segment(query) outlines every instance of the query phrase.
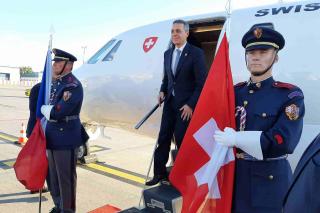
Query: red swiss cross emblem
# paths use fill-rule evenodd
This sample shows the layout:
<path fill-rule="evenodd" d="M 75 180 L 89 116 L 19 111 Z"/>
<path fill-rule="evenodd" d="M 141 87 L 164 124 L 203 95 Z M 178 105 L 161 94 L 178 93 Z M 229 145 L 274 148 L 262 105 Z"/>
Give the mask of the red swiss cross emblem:
<path fill-rule="evenodd" d="M 156 43 L 158 39 L 158 37 L 149 37 L 147 38 L 146 38 L 143 44 L 143 49 L 145 53 L 146 51 L 146 53 L 152 49 Z"/>

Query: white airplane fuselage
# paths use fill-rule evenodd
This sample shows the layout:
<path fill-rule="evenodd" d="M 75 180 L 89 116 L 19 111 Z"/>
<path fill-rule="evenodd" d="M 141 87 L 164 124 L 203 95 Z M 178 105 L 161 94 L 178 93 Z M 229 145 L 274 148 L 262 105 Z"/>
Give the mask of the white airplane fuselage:
<path fill-rule="evenodd" d="M 215 53 L 216 48 L 225 30 L 228 36 L 230 52 L 230 60 L 234 83 L 248 80 L 249 76 L 244 59 L 244 50 L 241 44 L 242 36 L 256 23 L 272 23 L 275 29 L 279 31 L 285 37 L 286 43 L 284 49 L 279 52 L 279 62 L 274 65 L 273 70 L 274 78 L 279 81 L 288 82 L 298 86 L 304 91 L 306 112 L 305 114 L 303 134 L 294 154 L 290 157 L 291 165 L 295 166 L 305 148 L 318 133 L 320 129 L 320 92 L 320 63 L 318 51 L 320 47 L 320 1 L 305 1 L 285 4 L 280 4 L 233 11 L 230 17 L 224 12 L 215 13 L 183 18 L 190 23 L 190 35 L 189 42 L 204 49 L 208 67 L 210 67 Z M 82 111 L 82 120 L 89 122 L 94 122 L 104 125 L 110 125 L 132 130 L 135 124 L 156 104 L 163 73 L 163 53 L 170 47 L 170 32 L 173 19 L 133 29 L 116 36 L 103 48 L 85 64 L 73 72 L 80 79 L 84 87 L 84 101 Z M 140 133 L 156 137 L 159 129 L 161 110 L 158 110 L 141 128 Z"/>

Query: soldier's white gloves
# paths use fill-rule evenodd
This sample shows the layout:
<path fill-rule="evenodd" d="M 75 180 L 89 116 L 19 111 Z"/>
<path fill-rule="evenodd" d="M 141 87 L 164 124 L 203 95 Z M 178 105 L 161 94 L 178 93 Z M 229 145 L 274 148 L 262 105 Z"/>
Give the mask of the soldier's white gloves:
<path fill-rule="evenodd" d="M 234 129 L 227 127 L 222 131 L 216 131 L 214 135 L 214 138 L 216 142 L 222 145 L 230 147 L 235 147 L 239 148 L 250 155 L 259 160 L 263 160 L 263 156 L 260 143 L 260 137 L 262 132 L 260 131 L 240 131 L 236 132 Z"/>
<path fill-rule="evenodd" d="M 53 107 L 53 105 L 42 105 L 41 110 L 41 112 L 47 120 L 50 120 L 50 114 Z"/>

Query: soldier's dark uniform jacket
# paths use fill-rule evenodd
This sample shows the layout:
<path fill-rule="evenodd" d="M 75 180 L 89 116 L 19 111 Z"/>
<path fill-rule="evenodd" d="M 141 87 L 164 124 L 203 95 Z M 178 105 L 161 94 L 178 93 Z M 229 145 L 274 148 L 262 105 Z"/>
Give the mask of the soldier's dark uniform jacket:
<path fill-rule="evenodd" d="M 265 213 L 281 213 L 283 199 L 291 181 L 292 173 L 289 163 L 287 160 L 287 154 L 292 154 L 300 138 L 303 126 L 303 117 L 305 112 L 303 92 L 296 86 L 291 84 L 275 81 L 272 76 L 267 79 L 257 83 L 253 83 L 250 81 L 240 83 L 234 86 L 236 101 L 236 105 L 237 109 L 244 108 L 246 114 L 244 123 L 239 112 L 236 118 L 237 131 L 262 131 L 260 138 L 261 149 L 263 154 L 263 160 L 258 160 L 237 148 L 236 161 L 235 180 L 233 204 L 233 212 L 250 213 L 254 212 Z M 253 28 L 243 37 L 243 45 L 247 51 L 255 49 L 266 49 L 273 47 L 280 50 L 284 45 L 284 39 L 279 33 L 271 29 L 257 28 Z"/>
<path fill-rule="evenodd" d="M 244 82 L 235 86 L 236 106 L 244 106 L 246 110 L 246 118 L 245 131 L 263 131 L 261 135 L 260 141 L 264 159 L 263 161 L 250 160 L 250 156 L 246 156 L 247 160 L 237 159 L 236 166 L 236 180 L 234 195 L 237 198 L 241 197 L 241 200 L 234 199 L 234 208 L 239 212 L 246 209 L 253 210 L 260 207 L 266 208 L 264 212 L 280 212 L 283 199 L 286 192 L 289 186 L 292 174 L 290 166 L 285 157 L 293 152 L 300 138 L 302 132 L 304 109 L 303 93 L 299 88 L 293 85 L 275 81 L 272 77 L 257 84 Z M 239 132 L 240 120 L 237 116 L 237 129 Z M 239 157 L 243 152 L 238 149 L 237 152 Z M 261 212 L 261 210 L 252 212 Z M 242 211 L 246 213 L 251 211 Z"/>
<path fill-rule="evenodd" d="M 80 121 L 79 114 L 81 109 L 83 98 L 83 89 L 81 84 L 79 80 L 71 73 L 70 73 L 52 82 L 50 102 L 50 105 L 54 105 L 51 111 L 50 115 L 50 119 L 47 125 L 46 129 L 47 149 L 62 149 L 73 148 L 77 147 L 86 142 L 87 138 L 83 136 L 84 132 L 83 128 Z"/>

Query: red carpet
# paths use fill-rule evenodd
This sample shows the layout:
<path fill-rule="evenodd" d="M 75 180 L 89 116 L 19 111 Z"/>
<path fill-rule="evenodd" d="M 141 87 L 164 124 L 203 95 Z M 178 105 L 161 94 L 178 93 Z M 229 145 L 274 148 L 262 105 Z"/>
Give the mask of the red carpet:
<path fill-rule="evenodd" d="M 89 212 L 87 213 L 115 213 L 120 211 L 122 210 L 118 208 L 108 204 L 104 206 L 103 206 Z"/>

